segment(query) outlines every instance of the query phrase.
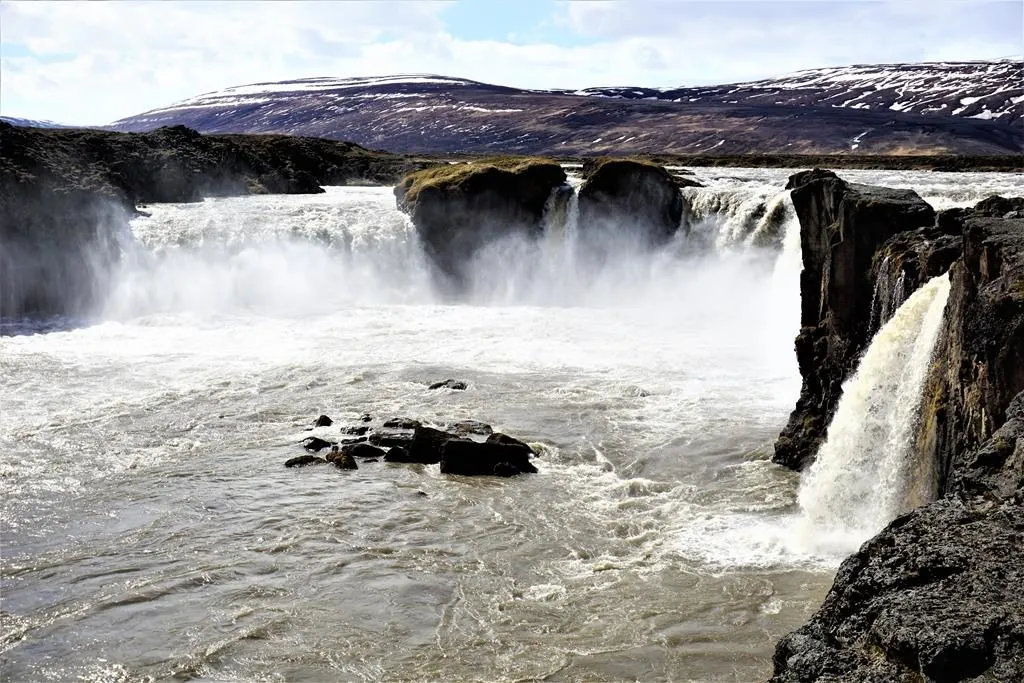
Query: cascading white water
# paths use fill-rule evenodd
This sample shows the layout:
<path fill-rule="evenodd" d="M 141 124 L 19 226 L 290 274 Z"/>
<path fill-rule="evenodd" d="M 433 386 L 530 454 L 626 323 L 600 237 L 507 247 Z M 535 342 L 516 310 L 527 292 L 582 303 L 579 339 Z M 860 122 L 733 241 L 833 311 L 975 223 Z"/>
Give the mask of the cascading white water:
<path fill-rule="evenodd" d="M 784 237 L 786 223 L 794 217 L 789 191 L 780 192 L 774 187 L 739 187 L 726 190 L 719 188 L 694 188 L 685 191 L 688 210 L 687 219 L 692 230 L 701 233 L 705 224 L 709 225 L 711 232 L 709 241 L 719 250 L 737 247 L 776 247 Z"/>
<path fill-rule="evenodd" d="M 846 552 L 853 549 L 903 511 L 905 494 L 912 476 L 911 454 L 922 394 L 932 353 L 942 322 L 950 287 L 947 274 L 932 279 L 908 298 L 872 340 L 854 375 L 844 383 L 842 396 L 817 458 L 805 475 L 799 491 L 799 501 L 810 544 L 827 551 Z"/>
<path fill-rule="evenodd" d="M 406 216 L 394 208 L 394 200 L 387 188 L 329 188 L 325 194 L 310 196 L 277 196 L 210 199 L 200 204 L 153 205 L 147 209 L 152 215 L 132 221 L 135 245 L 126 251 L 103 314 L 110 319 L 127 319 L 143 315 L 178 312 L 210 314 L 243 311 L 289 316 L 337 310 L 339 305 L 430 302 L 429 268 L 415 232 Z"/>

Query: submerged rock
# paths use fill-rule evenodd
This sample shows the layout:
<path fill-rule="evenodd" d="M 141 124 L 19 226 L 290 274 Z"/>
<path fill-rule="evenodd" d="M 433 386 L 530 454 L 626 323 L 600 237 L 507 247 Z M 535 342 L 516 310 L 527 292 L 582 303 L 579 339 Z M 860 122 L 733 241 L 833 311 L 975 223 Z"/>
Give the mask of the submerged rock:
<path fill-rule="evenodd" d="M 445 388 L 452 390 L 467 390 L 467 385 L 465 382 L 452 379 L 448 379 L 444 381 L 434 383 L 429 386 L 429 390 L 435 390 Z"/>
<path fill-rule="evenodd" d="M 360 420 L 363 422 L 370 422 L 374 419 L 372 417 L 369 413 L 365 413 L 361 415 Z"/>
<path fill-rule="evenodd" d="M 307 451 L 316 452 L 335 445 L 334 443 L 318 437 L 308 437 L 302 441 L 303 446 Z"/>
<path fill-rule="evenodd" d="M 324 458 L 312 455 L 303 455 L 288 459 L 285 463 L 285 467 L 291 468 L 296 467 L 302 467 L 315 464 L 326 464 L 328 461 Z"/>
<path fill-rule="evenodd" d="M 489 442 L 483 443 L 459 439 L 451 439 L 444 444 L 440 462 L 441 473 L 475 476 L 513 476 L 520 473 L 537 473 L 536 468 L 530 463 L 528 451 L 518 446 Z"/>

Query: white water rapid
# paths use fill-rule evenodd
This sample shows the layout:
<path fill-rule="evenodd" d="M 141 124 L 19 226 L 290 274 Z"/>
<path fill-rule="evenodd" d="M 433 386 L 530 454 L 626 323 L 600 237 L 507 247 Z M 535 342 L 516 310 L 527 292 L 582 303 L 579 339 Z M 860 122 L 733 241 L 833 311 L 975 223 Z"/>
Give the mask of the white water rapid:
<path fill-rule="evenodd" d="M 909 297 L 873 338 L 854 375 L 844 383 L 843 394 L 816 460 L 806 473 L 799 492 L 800 507 L 809 527 L 806 532 L 814 545 L 846 551 L 852 550 L 906 509 L 905 495 L 914 475 L 911 454 L 923 390 L 933 350 L 941 325 L 950 287 L 947 274 L 932 279 Z"/>
<path fill-rule="evenodd" d="M 541 240 L 509 239 L 477 255 L 465 297 L 455 302 L 434 292 L 429 262 L 389 188 L 336 187 L 316 196 L 257 196 L 148 207 L 131 225 L 135 245 L 112 280 L 106 307 L 96 318 L 35 327 L 4 320 L 0 333 L 0 679 L 15 681 L 219 681 L 684 680 L 744 682 L 768 678 L 774 644 L 816 610 L 844 553 L 800 546 L 797 474 L 771 464 L 772 445 L 794 405 L 801 385 L 792 342 L 799 326 L 800 235 L 779 169 L 697 169 L 687 233 L 656 249 L 607 236 L 599 257 L 579 247 L 586 233 L 569 201 Z M 361 462 L 357 471 L 282 467 L 311 433 L 336 439 L 364 413 L 441 423 L 474 418 L 536 446 L 538 474 L 507 479 L 451 477 L 430 466 Z M 1008 189 L 1012 175 L 854 172 L 857 181 L 923 188 L 949 205 Z M 898 496 L 854 520 L 830 518 L 830 495 L 804 495 L 815 520 L 860 537 L 899 509 Z M 886 431 L 914 401 L 884 404 L 896 417 L 877 417 L 878 399 L 903 390 L 881 372 L 876 389 L 856 409 L 900 448 L 899 436 Z M 939 280 L 910 298 L 889 323 L 934 321 L 943 286 Z M 920 330 L 882 334 L 901 337 L 914 348 L 899 350 L 901 373 L 928 355 Z M 864 485 L 841 474 L 881 477 L 875 464 L 823 478 L 839 496 Z M 887 454 L 869 442 L 841 452 L 846 458 Z M 449 377 L 467 382 L 465 392 L 427 387 Z M 336 420 L 334 426 L 305 431 L 322 412 Z"/>

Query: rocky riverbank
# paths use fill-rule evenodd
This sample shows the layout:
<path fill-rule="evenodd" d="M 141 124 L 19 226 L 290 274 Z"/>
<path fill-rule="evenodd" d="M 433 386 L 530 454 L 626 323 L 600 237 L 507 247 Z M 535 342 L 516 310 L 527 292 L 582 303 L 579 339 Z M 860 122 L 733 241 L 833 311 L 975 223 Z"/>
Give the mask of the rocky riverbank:
<path fill-rule="evenodd" d="M 120 254 L 123 239 L 127 239 L 127 222 L 140 205 L 152 202 L 195 202 L 205 197 L 256 194 L 305 194 L 322 192 L 321 185 L 391 184 L 423 164 L 407 157 L 368 150 L 351 143 L 280 135 L 202 135 L 181 125 L 138 135 L 91 130 L 23 128 L 0 121 L 0 316 L 11 317 L 85 314 L 105 289 L 104 278 Z"/>
<path fill-rule="evenodd" d="M 913 193 L 851 185 L 830 172 L 816 171 L 792 176 L 793 199 L 801 224 L 804 270 L 801 282 L 802 326 L 796 345 L 804 383 L 798 406 L 776 445 L 776 461 L 799 470 L 813 459 L 839 398 L 840 390 L 875 331 L 911 292 L 932 276 L 950 270 L 951 291 L 923 400 L 916 442 L 916 488 L 910 500 L 933 501 L 898 518 L 844 562 L 824 603 L 808 624 L 781 640 L 775 652 L 773 681 L 897 681 L 1024 680 L 1024 578 L 1019 553 L 1024 544 L 1024 284 L 1024 200 L 988 199 L 972 209 L 943 212 L 937 215 Z"/>

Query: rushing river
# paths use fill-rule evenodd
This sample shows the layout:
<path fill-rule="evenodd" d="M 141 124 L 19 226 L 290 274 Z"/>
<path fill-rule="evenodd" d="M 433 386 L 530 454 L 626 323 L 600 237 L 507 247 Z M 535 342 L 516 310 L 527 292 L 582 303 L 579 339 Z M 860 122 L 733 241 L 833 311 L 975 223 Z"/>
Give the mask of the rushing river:
<path fill-rule="evenodd" d="M 701 169 L 708 190 L 689 190 L 692 231 L 656 253 L 627 246 L 594 260 L 578 249 L 571 216 L 537 244 L 508 243 L 480 256 L 466 301 L 450 302 L 433 294 L 429 265 L 388 188 L 329 188 L 325 195 L 215 199 L 192 205 L 152 205 L 133 224 L 133 240 L 97 319 L 37 329 L 7 320 L 0 342 L 0 485 L 2 495 L 0 678 L 13 681 L 491 681 L 764 680 L 776 639 L 805 621 L 826 594 L 836 566 L 871 530 L 839 543 L 821 543 L 797 506 L 799 475 L 770 464 L 771 445 L 793 406 L 800 386 L 792 345 L 798 324 L 799 234 L 780 170 Z M 365 413 L 443 423 L 472 417 L 535 445 L 539 474 L 507 479 L 448 477 L 432 466 L 365 463 L 355 472 L 326 467 L 283 468 L 309 433 L 334 435 Z M 844 171 L 849 180 L 915 188 L 938 208 L 970 204 L 994 192 L 1019 194 L 1020 175 Z M 426 388 L 449 377 L 468 382 L 465 392 Z M 304 431 L 321 412 L 335 418 L 335 427 Z"/>

